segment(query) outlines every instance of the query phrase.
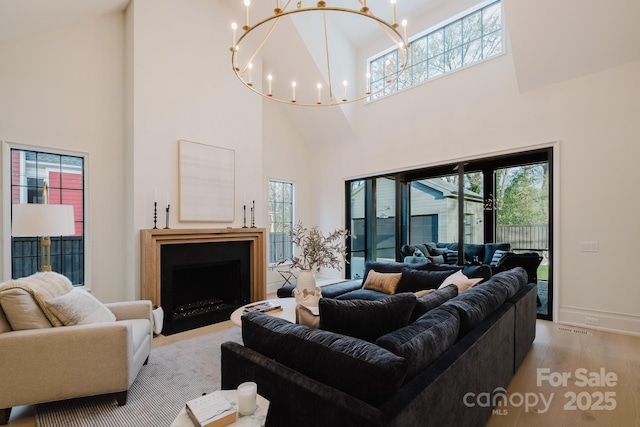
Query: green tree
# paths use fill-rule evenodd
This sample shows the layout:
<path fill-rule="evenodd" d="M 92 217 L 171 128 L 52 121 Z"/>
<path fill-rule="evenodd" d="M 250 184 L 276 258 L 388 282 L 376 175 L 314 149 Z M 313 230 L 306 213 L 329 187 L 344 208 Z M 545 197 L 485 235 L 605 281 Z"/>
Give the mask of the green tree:
<path fill-rule="evenodd" d="M 497 187 L 496 204 L 498 224 L 542 224 L 548 222 L 548 170 L 546 164 L 537 164 L 497 170 Z"/>

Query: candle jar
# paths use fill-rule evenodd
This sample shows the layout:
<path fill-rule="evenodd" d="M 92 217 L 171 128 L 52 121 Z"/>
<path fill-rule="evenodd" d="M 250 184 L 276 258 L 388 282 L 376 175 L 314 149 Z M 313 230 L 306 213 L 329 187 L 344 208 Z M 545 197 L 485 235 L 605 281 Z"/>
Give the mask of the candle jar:
<path fill-rule="evenodd" d="M 257 384 L 254 382 L 244 382 L 239 385 L 237 389 L 238 405 L 238 412 L 242 415 L 249 415 L 254 413 L 257 407 L 256 401 L 257 397 Z"/>

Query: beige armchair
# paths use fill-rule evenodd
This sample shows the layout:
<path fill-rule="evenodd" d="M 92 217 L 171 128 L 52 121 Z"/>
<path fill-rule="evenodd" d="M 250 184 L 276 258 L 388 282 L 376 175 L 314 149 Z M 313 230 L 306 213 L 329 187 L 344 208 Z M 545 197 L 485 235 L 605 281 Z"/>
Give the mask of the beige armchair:
<path fill-rule="evenodd" d="M 148 361 L 153 335 L 152 305 L 150 301 L 138 301 L 104 304 L 113 319 L 70 326 L 53 326 L 16 330 L 24 327 L 11 322 L 9 312 L 16 309 L 16 303 L 10 299 L 1 299 L 4 285 L 0 287 L 0 376 L 2 384 L 0 388 L 0 425 L 8 422 L 12 407 L 101 394 L 114 393 L 118 405 L 126 404 L 128 391 L 142 366 Z M 62 320 L 68 320 L 55 311 Z"/>

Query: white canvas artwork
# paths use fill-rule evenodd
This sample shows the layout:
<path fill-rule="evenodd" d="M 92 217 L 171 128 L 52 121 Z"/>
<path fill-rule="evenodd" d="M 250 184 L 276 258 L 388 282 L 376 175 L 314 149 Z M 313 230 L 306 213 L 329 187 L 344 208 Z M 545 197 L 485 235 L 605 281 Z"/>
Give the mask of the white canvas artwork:
<path fill-rule="evenodd" d="M 235 154 L 234 150 L 227 149 L 189 141 L 179 140 L 179 185 L 180 193 L 179 216 L 180 221 L 193 222 L 230 222 L 234 221 Z"/>

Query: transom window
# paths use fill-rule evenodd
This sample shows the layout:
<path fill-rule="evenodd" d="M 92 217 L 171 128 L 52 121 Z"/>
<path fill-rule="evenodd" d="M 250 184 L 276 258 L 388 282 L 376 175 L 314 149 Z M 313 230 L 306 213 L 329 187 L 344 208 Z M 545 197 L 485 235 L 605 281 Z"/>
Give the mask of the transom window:
<path fill-rule="evenodd" d="M 410 46 L 406 70 L 396 81 L 384 90 L 380 90 L 389 82 L 393 80 L 402 68 L 401 57 L 397 48 L 389 50 L 369 60 L 369 64 L 371 100 L 380 98 L 423 82 L 494 56 L 503 52 L 502 19 L 501 1 L 496 1 L 473 11 L 463 17 L 441 25 L 436 28 L 409 40 Z"/>
<path fill-rule="evenodd" d="M 275 180 L 269 180 L 269 262 L 274 263 L 283 262 L 292 258 L 293 254 L 293 248 L 289 234 L 293 226 L 294 183 Z"/>

